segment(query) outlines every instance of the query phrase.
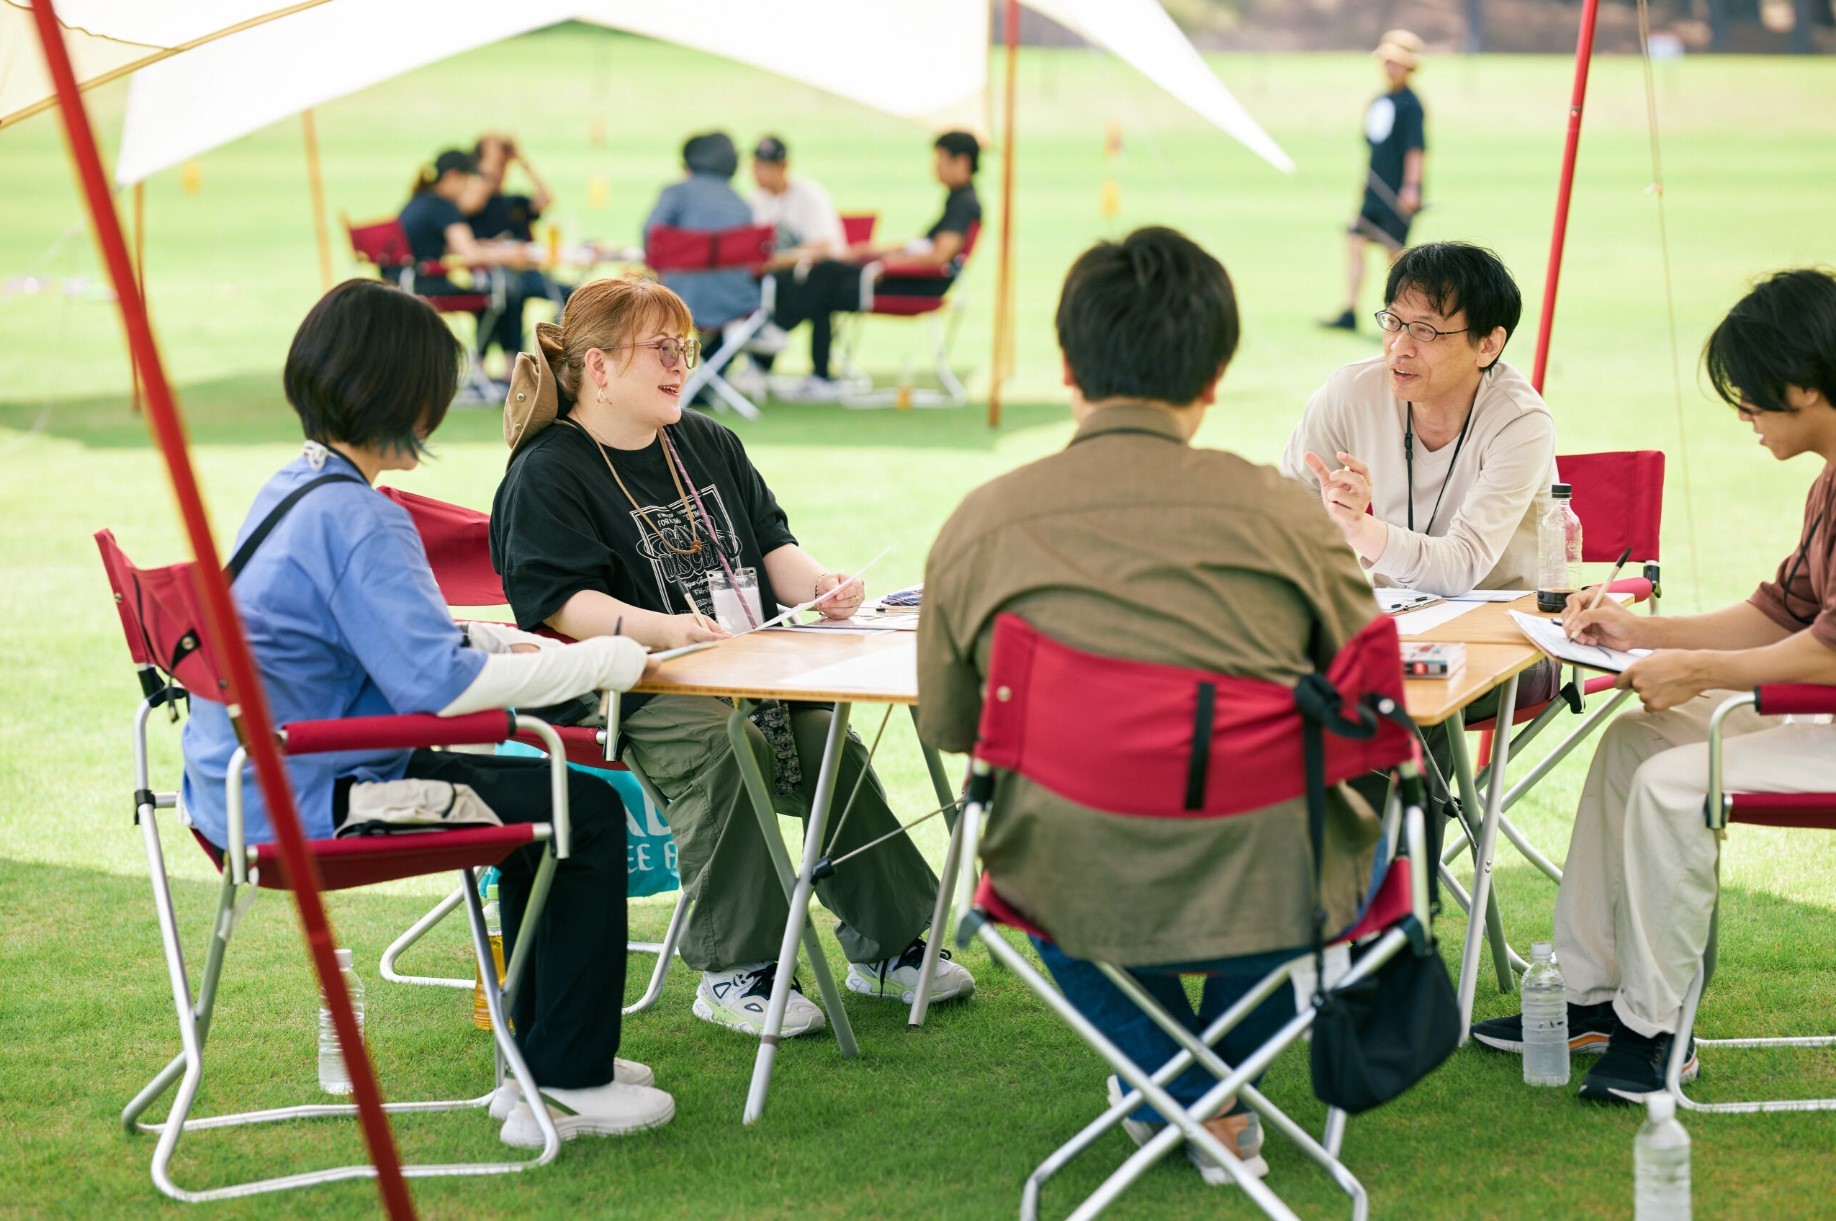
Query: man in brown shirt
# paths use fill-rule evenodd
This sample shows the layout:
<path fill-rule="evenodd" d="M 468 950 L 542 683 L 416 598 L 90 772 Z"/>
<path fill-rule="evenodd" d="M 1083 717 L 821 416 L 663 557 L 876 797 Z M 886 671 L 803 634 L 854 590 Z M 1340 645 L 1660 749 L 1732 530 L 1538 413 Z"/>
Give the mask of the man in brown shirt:
<path fill-rule="evenodd" d="M 919 636 L 920 735 L 941 750 L 968 751 L 975 741 L 996 614 L 1013 611 L 1061 642 L 1091 652 L 1289 683 L 1326 665 L 1341 646 L 1378 613 L 1369 584 L 1316 498 L 1273 468 L 1188 444 L 1212 403 L 1240 332 L 1234 294 L 1222 265 L 1179 233 L 1151 227 L 1085 252 L 1066 278 L 1056 320 L 1076 431 L 1067 448 L 973 491 L 945 525 L 929 556 Z M 1285 954 L 1312 943 L 1313 879 L 1303 800 L 1224 820 L 1119 817 L 1073 804 L 1015 776 L 999 779 L 982 852 L 1001 895 L 1054 935 L 1040 950 L 1067 996 L 1148 1072 L 1173 1056 L 1176 1046 L 1134 1011 L 1135 1029 L 1117 1030 L 1130 1010 L 1087 958 L 1139 968 L 1230 958 L 1240 969 L 1212 976 L 1195 1017 L 1173 975 L 1144 972 L 1149 990 L 1199 1030 Z M 1350 922 L 1362 892 L 1377 822 L 1362 801 L 1334 792 L 1329 808 L 1322 902 L 1334 929 Z M 1223 1042 L 1227 1062 L 1260 1044 L 1285 1015 L 1277 999 Z M 1168 1088 L 1182 1101 L 1196 1102 L 1209 1078 L 1197 1071 Z M 1245 1132 L 1250 1115 L 1216 1119 L 1227 1142 Z"/>
<path fill-rule="evenodd" d="M 1825 466 L 1810 490 L 1799 544 L 1747 601 L 1706 615 L 1650 617 L 1608 603 L 1588 611 L 1588 595 L 1574 596 L 1563 621 L 1576 640 L 1616 648 L 1658 650 L 1627 668 L 1617 685 L 1637 691 L 1646 710 L 1616 719 L 1603 736 L 1583 790 L 1555 912 L 1555 947 L 1566 977 L 1571 1050 L 1605 1053 L 1580 1086 L 1582 1098 L 1630 1102 L 1661 1090 L 1685 992 L 1700 966 L 1710 934 L 1718 884 L 1719 836 L 1705 825 L 1708 725 L 1713 712 L 1735 691 L 1771 683 L 1836 683 L 1836 279 L 1824 272 L 1798 269 L 1770 276 L 1734 307 L 1708 340 L 1704 361 L 1715 387 L 1777 460 L 1813 453 Z M 1757 716 L 1745 708 L 1724 724 L 1723 779 L 1728 792 L 1819 792 L 1836 790 L 1836 726 Z M 1522 1051 L 1521 1014 L 1475 1024 L 1474 1039 L 1499 1050 Z M 1696 1075 L 1692 1053 L 1682 1079 Z"/>

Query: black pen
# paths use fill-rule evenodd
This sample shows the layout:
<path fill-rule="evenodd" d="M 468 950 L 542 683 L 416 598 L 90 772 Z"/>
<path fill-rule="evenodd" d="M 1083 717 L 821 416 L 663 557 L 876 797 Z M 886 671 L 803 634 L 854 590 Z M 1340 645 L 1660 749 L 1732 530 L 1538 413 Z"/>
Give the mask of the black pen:
<path fill-rule="evenodd" d="M 615 621 L 613 636 L 617 636 L 622 634 L 622 614 Z"/>

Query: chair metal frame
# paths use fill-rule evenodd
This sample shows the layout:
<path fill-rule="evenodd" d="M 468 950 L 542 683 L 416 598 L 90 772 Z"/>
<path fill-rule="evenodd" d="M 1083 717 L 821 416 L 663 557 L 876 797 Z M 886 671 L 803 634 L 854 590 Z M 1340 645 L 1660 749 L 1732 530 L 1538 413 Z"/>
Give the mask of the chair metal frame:
<path fill-rule="evenodd" d="M 1730 698 L 1717 708 L 1710 722 L 1708 788 L 1704 806 L 1705 823 L 1711 831 L 1723 835 L 1730 822 L 1836 831 L 1836 793 L 1729 793 L 1723 786 L 1724 725 L 1728 716 L 1748 706 L 1763 714 L 1836 715 L 1836 685 L 1766 685 Z M 1719 889 L 1704 957 L 1684 996 L 1678 1026 L 1666 1068 L 1666 1086 L 1681 1108 L 1699 1112 L 1740 1114 L 1836 1110 L 1836 1098 L 1739 1101 L 1708 1103 L 1693 1100 L 1685 1093 L 1682 1078 L 1704 990 L 1714 971 L 1717 957 L 1720 898 Z M 1836 1046 L 1836 1034 L 1820 1036 L 1694 1039 L 1699 1048 L 1803 1048 Z"/>
<path fill-rule="evenodd" d="M 1033 931 L 997 894 L 986 874 L 979 881 L 966 869 L 957 892 L 956 944 L 963 949 L 978 938 L 995 962 L 1013 972 L 1110 1065 L 1127 1089 L 1122 1097 L 1039 1164 L 1024 1181 L 1020 1211 L 1023 1221 L 1036 1221 L 1043 1185 L 1146 1101 L 1170 1121 L 1138 1148 L 1069 1215 L 1076 1221 L 1097 1216 L 1148 1168 L 1184 1143 L 1194 1144 L 1268 1217 L 1291 1220 L 1296 1214 L 1202 1125 L 1238 1097 L 1324 1170 L 1351 1200 L 1354 1221 L 1369 1217 L 1366 1189 L 1340 1158 L 1348 1114 L 1330 1106 L 1322 1138 L 1318 1141 L 1249 1082 L 1311 1029 L 1318 1009 L 1305 1007 L 1241 1064 L 1229 1065 L 1214 1050 L 1216 1042 L 1291 981 L 1296 967 L 1314 961 L 1309 952 L 1275 968 L 1197 1037 L 1159 1005 L 1123 967 L 1098 961 L 1093 964 L 1182 1049 L 1175 1057 L 1153 1071 L 1143 1070 L 1073 1006 L 1037 965 L 999 932 L 1002 923 Z M 1404 783 L 1392 788 L 1385 814 L 1384 840 L 1391 865 L 1384 884 L 1355 925 L 1332 944 L 1363 947 L 1347 973 L 1329 987 L 1340 988 L 1364 979 L 1402 952 L 1434 953 L 1427 897 L 1427 857 L 1420 762 L 1405 762 L 1396 768 Z M 971 759 L 971 777 L 952 844 L 966 862 L 976 862 L 994 791 L 995 769 L 978 754 Z M 1164 1088 L 1196 1062 L 1218 1079 L 1197 1103 L 1185 1109 Z M 1376 899 L 1393 898 L 1399 879 L 1407 891 L 1407 906 L 1399 918 L 1378 918 Z M 1385 698 L 1376 710 L 1381 716 L 1401 715 L 1400 708 Z"/>
<path fill-rule="evenodd" d="M 704 388 L 715 394 L 717 408 L 730 409 L 748 421 L 760 418 L 761 408 L 724 378 L 724 370 L 770 320 L 775 304 L 775 283 L 762 273 L 774 250 L 776 231 L 772 225 L 746 225 L 727 230 L 702 232 L 658 225 L 646 234 L 645 261 L 657 273 L 746 269 L 760 280 L 760 304 L 743 317 L 712 325 L 722 329 L 722 342 L 711 354 L 705 352 L 695 368 L 689 371 L 679 394 L 685 404 Z"/>

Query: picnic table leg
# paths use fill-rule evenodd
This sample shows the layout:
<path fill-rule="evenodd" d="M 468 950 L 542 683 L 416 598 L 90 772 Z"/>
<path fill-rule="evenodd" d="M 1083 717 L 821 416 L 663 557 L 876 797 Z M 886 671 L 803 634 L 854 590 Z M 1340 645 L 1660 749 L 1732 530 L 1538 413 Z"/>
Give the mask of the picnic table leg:
<path fill-rule="evenodd" d="M 920 978 L 908 1020 L 908 1027 L 914 1029 L 921 1027 L 928 1012 L 931 982 L 939 959 L 957 872 L 960 866 L 961 841 L 956 797 L 937 751 L 927 745 L 920 745 L 934 789 L 950 831 L 945 856 L 939 876 L 939 888 L 922 961 Z M 917 710 L 914 705 L 912 711 L 915 721 Z"/>
<path fill-rule="evenodd" d="M 1475 872 L 1467 934 L 1463 950 L 1458 996 L 1462 1045 L 1469 1035 L 1479 965 L 1480 925 L 1483 920 L 1491 941 L 1502 992 L 1514 989 L 1508 950 L 1492 892 L 1492 875 L 1497 835 L 1502 813 L 1506 773 L 1510 750 L 1510 734 L 1496 736 L 1490 783 L 1487 788 L 1484 815 L 1474 861 Z M 1455 720 L 1452 744 L 1464 802 L 1472 801 L 1473 773 L 1462 726 Z M 1499 706 L 1506 711 L 1515 707 L 1518 679 L 1514 673 L 1503 685 Z"/>
<path fill-rule="evenodd" d="M 798 943 L 801 939 L 842 1054 L 846 1059 L 858 1056 L 858 1047 L 818 936 L 808 916 L 813 886 L 812 870 L 818 859 L 848 724 L 850 704 L 835 704 L 812 802 L 801 870 L 793 870 L 777 826 L 775 810 L 744 728 L 751 705 L 742 700 L 729 720 L 729 735 L 746 784 L 789 901 L 789 910 L 765 1023 L 742 1121 L 752 1125 L 763 1113 L 795 968 Z"/>

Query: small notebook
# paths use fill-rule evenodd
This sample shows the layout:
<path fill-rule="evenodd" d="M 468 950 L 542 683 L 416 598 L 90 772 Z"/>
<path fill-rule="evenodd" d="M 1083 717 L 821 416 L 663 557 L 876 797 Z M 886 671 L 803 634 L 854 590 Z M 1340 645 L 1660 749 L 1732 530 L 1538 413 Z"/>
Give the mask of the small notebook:
<path fill-rule="evenodd" d="M 1410 678 L 1449 678 L 1459 672 L 1465 661 L 1465 645 L 1457 642 L 1402 642 L 1400 647 L 1404 676 Z"/>
<path fill-rule="evenodd" d="M 1620 673 L 1638 660 L 1651 654 L 1645 649 L 1622 651 L 1570 640 L 1558 621 L 1515 611 L 1506 612 L 1529 641 L 1550 656 L 1560 661 L 1610 673 Z"/>

